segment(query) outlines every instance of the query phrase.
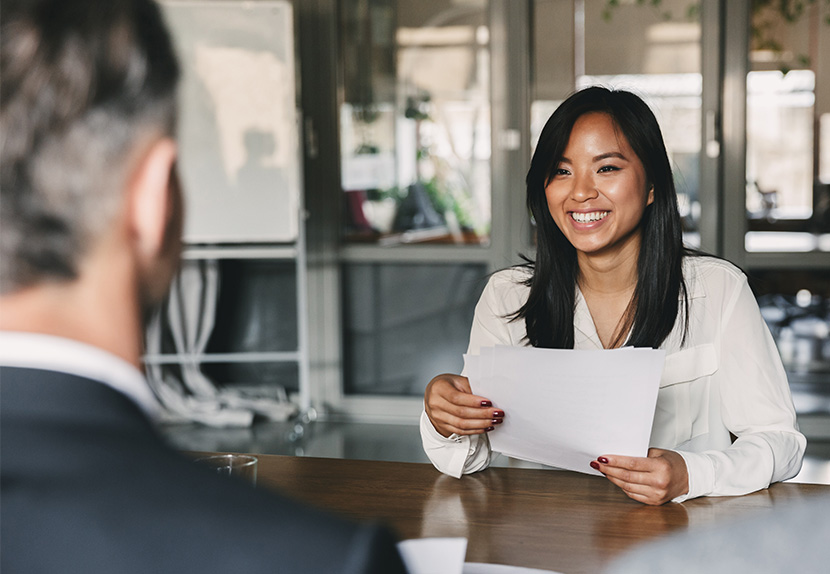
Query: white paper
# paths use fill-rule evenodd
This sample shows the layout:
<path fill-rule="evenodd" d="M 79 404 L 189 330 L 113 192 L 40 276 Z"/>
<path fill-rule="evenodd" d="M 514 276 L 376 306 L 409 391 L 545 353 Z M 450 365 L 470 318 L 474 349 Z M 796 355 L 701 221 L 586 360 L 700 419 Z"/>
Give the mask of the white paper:
<path fill-rule="evenodd" d="M 466 369 L 473 392 L 492 401 L 494 407 L 505 410 L 504 422 L 488 434 L 492 449 L 512 457 L 590 474 L 600 474 L 588 465 L 599 456 L 611 454 L 646 457 L 665 354 L 663 350 L 626 348 L 611 350 L 568 350 L 497 346 L 482 348 L 480 356 L 465 355 Z"/>
<path fill-rule="evenodd" d="M 397 546 L 409 574 L 559 574 L 553 571 L 498 564 L 464 562 L 467 544 L 467 538 L 433 538 L 411 539 L 399 542 Z"/>
<path fill-rule="evenodd" d="M 409 574 L 462 574 L 463 570 L 467 544 L 467 538 L 424 538 L 404 540 L 398 543 L 397 546 Z"/>
<path fill-rule="evenodd" d="M 477 563 L 469 563 L 464 563 L 463 574 L 559 574 L 553 571 L 497 564 Z"/>

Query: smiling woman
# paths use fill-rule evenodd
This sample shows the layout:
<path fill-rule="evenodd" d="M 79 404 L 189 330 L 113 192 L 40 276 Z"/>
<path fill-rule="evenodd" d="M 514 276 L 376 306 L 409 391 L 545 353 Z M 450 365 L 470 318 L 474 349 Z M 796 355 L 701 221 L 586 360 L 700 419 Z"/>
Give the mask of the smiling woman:
<path fill-rule="evenodd" d="M 628 92 L 592 87 L 575 93 L 559 107 L 544 126 L 527 177 L 528 204 L 537 222 L 538 248 L 530 294 L 514 317 L 525 320 L 529 344 L 537 347 L 574 348 L 573 311 L 578 290 L 586 300 L 604 347 L 623 345 L 658 347 L 675 327 L 680 302 L 688 316 L 682 265 L 682 233 L 673 177 L 662 135 L 654 114 L 640 98 Z M 598 217 L 596 211 L 610 212 L 595 222 L 582 223 L 579 219 Z M 553 289 L 553 285 L 573 285 L 580 290 Z"/>
<path fill-rule="evenodd" d="M 483 346 L 514 345 L 567 349 L 599 349 L 626 346 L 661 348 L 666 352 L 647 458 L 598 453 L 591 465 L 635 500 L 654 505 L 696 497 L 746 494 L 797 474 L 807 441 L 796 427 L 792 400 L 779 356 L 743 273 L 727 262 L 684 249 L 674 181 L 661 133 L 653 113 L 641 99 L 628 92 L 592 87 L 573 94 L 554 112 L 543 129 L 527 177 L 527 201 L 537 224 L 537 254 L 534 262 L 494 274 L 477 305 L 467 354 L 477 354 Z M 426 452 L 437 469 L 454 476 L 485 469 L 490 463 L 489 432 L 499 432 L 499 425 L 508 415 L 486 397 L 473 395 L 468 378 L 462 374 L 436 376 L 427 387 L 420 431 Z"/>
<path fill-rule="evenodd" d="M 636 262 L 641 244 L 640 222 L 647 206 L 653 202 L 654 194 L 647 181 L 644 167 L 623 134 L 619 132 L 611 115 L 601 112 L 590 112 L 579 117 L 574 124 L 566 149 L 545 190 L 550 215 L 576 251 L 580 271 L 578 281 L 594 318 L 603 347 L 619 346 L 624 335 L 623 328 L 629 327 L 628 312 L 633 287 L 636 283 Z M 604 294 L 595 298 L 597 291 Z"/>
<path fill-rule="evenodd" d="M 545 190 L 550 213 L 559 228 L 574 246 L 580 258 L 592 256 L 615 257 L 627 250 L 639 251 L 640 239 L 639 223 L 645 209 L 653 200 L 653 190 L 648 189 L 644 167 L 624 136 L 618 133 L 612 118 L 607 114 L 595 112 L 583 115 L 575 124 L 563 156 Z"/>

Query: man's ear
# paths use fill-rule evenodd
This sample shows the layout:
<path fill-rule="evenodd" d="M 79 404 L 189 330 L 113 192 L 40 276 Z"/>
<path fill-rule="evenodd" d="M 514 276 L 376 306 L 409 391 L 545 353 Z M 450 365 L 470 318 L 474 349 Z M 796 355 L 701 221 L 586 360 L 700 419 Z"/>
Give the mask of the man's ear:
<path fill-rule="evenodd" d="M 128 182 L 128 223 L 137 251 L 143 258 L 156 257 L 162 249 L 168 220 L 169 200 L 171 185 L 170 178 L 174 172 L 173 167 L 176 157 L 176 144 L 171 138 L 161 138 L 154 141 L 139 158 Z"/>

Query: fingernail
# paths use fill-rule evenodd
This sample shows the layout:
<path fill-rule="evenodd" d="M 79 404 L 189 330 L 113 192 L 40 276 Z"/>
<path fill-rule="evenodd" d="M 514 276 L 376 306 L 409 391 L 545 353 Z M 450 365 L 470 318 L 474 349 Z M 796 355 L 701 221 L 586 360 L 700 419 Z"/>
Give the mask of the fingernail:
<path fill-rule="evenodd" d="M 598 461 L 603 464 L 608 464 L 609 462 L 609 460 L 605 457 L 598 457 Z"/>
<path fill-rule="evenodd" d="M 487 432 L 489 432 L 494 430 L 494 427 L 492 426 L 485 428 L 486 433 Z"/>
<path fill-rule="evenodd" d="M 600 466 L 598 462 L 596 461 L 591 461 L 590 464 L 591 467 L 596 470 L 599 470 Z"/>
<path fill-rule="evenodd" d="M 493 416 L 496 417 L 504 417 L 504 411 L 497 410 L 493 412 Z"/>
<path fill-rule="evenodd" d="M 492 422 L 494 425 L 503 423 L 503 419 L 493 419 Z"/>
<path fill-rule="evenodd" d="M 492 405 L 491 401 L 487 400 L 484 400 L 479 404 L 483 407 L 491 407 Z"/>

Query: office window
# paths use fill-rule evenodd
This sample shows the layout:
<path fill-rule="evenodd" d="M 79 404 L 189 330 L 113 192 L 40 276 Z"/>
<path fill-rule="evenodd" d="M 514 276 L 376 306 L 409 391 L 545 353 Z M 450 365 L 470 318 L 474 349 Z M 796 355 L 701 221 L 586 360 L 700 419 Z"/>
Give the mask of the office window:
<path fill-rule="evenodd" d="M 701 148 L 701 93 L 702 89 L 699 10 L 699 2 L 676 0 L 662 2 L 657 6 L 647 3 L 614 3 L 565 0 L 536 0 L 533 5 L 534 48 L 534 81 L 531 114 L 531 134 L 534 145 L 545 122 L 565 97 L 575 89 L 596 85 L 629 90 L 644 98 L 655 113 L 661 127 L 674 172 L 686 243 L 695 246 L 700 244 L 698 224 L 700 214 L 699 191 L 699 167 Z"/>
<path fill-rule="evenodd" d="M 489 42 L 486 1 L 456 3 L 446 0 L 413 3 L 393 0 L 342 0 L 340 7 L 344 101 L 340 104 L 341 183 L 344 194 L 344 226 L 346 242 L 380 244 L 444 243 L 486 245 L 490 235 L 490 165 Z"/>
<path fill-rule="evenodd" d="M 339 59 L 338 110 L 341 209 L 337 245 L 339 298 L 324 322 L 339 330 L 340 376 L 326 378 L 327 394 L 343 413 L 390 417 L 389 405 L 405 405 L 395 412 L 417 414 L 426 384 L 436 373 L 461 371 L 474 309 L 489 270 L 492 211 L 491 177 L 490 10 L 489 0 L 426 0 L 418 3 L 399 0 L 338 0 Z"/>
<path fill-rule="evenodd" d="M 754 7 L 751 15 L 750 68 L 747 78 L 746 193 L 747 230 L 744 247 L 750 252 L 782 252 L 830 251 L 830 178 L 826 169 L 829 154 L 826 116 L 830 113 L 830 87 L 825 85 L 830 77 L 830 25 L 825 20 L 820 3 L 788 11 L 778 5 Z"/>

